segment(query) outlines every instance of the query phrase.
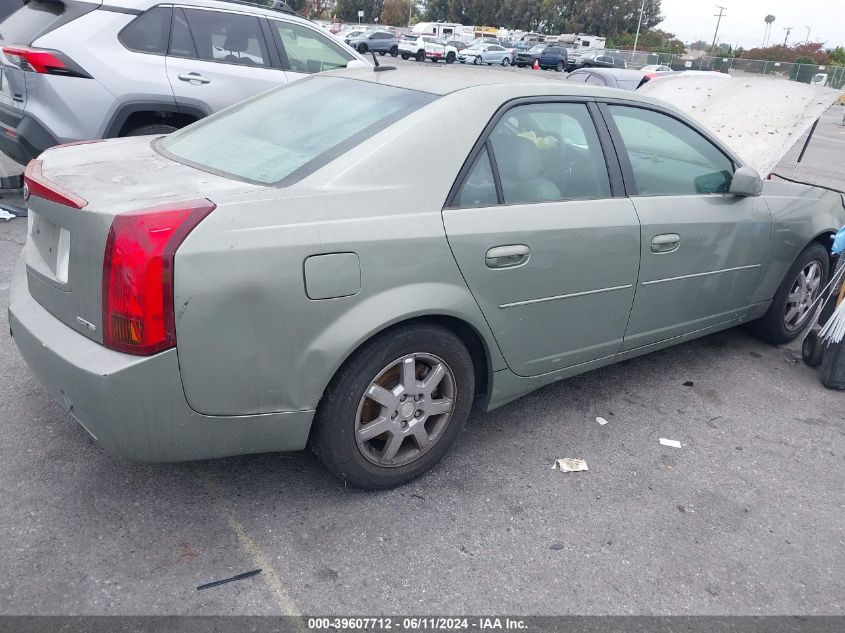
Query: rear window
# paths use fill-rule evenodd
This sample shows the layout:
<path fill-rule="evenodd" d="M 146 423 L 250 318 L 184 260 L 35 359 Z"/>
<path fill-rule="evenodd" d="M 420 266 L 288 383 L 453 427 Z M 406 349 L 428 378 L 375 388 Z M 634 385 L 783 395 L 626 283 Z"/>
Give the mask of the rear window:
<path fill-rule="evenodd" d="M 173 159 L 211 172 L 264 184 L 292 184 L 363 141 L 400 118 L 437 98 L 427 93 L 337 77 L 311 77 L 260 95 L 194 124 L 163 139 L 159 145 L 160 150 Z"/>
<path fill-rule="evenodd" d="M 29 45 L 35 39 L 47 31 L 54 21 L 58 19 L 65 11 L 65 5 L 61 2 L 49 2 L 42 0 L 33 0 L 19 9 L 0 24 L 0 40 L 4 45 L 13 44 L 20 44 Z"/>

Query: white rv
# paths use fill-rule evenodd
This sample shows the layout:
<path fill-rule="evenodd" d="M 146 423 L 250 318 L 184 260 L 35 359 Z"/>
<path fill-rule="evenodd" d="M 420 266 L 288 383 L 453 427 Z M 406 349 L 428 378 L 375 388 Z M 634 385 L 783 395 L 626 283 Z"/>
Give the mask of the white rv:
<path fill-rule="evenodd" d="M 419 34 L 432 35 L 440 39 L 448 41 L 453 40 L 468 41 L 474 37 L 472 27 L 466 27 L 457 23 L 435 22 L 419 22 L 412 29 L 412 33 Z M 467 28 L 469 31 L 467 35 Z"/>
<path fill-rule="evenodd" d="M 570 55 L 575 54 L 579 54 L 588 51 L 604 50 L 606 45 L 606 38 L 584 34 L 562 34 L 557 38 L 558 42 L 566 47 Z"/>

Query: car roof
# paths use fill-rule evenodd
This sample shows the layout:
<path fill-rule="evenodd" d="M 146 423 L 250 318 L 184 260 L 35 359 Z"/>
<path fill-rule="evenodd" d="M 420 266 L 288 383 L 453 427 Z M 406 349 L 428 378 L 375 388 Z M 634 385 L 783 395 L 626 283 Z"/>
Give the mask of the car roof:
<path fill-rule="evenodd" d="M 178 4 L 185 6 L 194 6 L 219 9 L 228 11 L 262 15 L 269 17 L 295 22 L 315 28 L 321 28 L 315 22 L 292 13 L 285 12 L 250 0 L 179 0 Z M 110 0 L 109 5 L 125 8 L 132 8 L 144 10 L 163 3 L 162 0 Z"/>
<path fill-rule="evenodd" d="M 323 72 L 318 76 L 336 76 L 425 92 L 442 96 L 463 90 L 493 86 L 509 89 L 508 99 L 543 95 L 588 97 L 613 97 L 653 104 L 675 111 L 674 107 L 662 101 L 630 92 L 563 80 L 560 76 L 543 73 L 517 73 L 503 70 L 491 69 L 481 72 L 472 67 L 423 65 L 422 64 L 376 73 L 373 69 L 357 68 Z M 633 78 L 642 77 L 644 73 L 637 71 L 621 71 Z M 609 70 L 589 68 L 590 72 Z"/>
<path fill-rule="evenodd" d="M 611 76 L 619 80 L 633 80 L 640 79 L 644 76 L 645 72 L 641 70 L 614 68 L 598 68 L 591 67 L 573 71 L 582 74 L 588 72 L 602 76 Z"/>

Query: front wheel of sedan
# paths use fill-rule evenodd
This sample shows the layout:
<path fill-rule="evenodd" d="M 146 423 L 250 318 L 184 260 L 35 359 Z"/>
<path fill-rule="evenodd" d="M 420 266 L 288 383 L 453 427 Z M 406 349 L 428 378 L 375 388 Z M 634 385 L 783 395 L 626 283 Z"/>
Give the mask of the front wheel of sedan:
<path fill-rule="evenodd" d="M 417 324 L 393 329 L 364 345 L 340 369 L 323 395 L 312 430 L 310 446 L 323 464 L 343 481 L 360 488 L 385 489 L 404 484 L 425 472 L 443 457 L 459 434 L 469 416 L 475 387 L 472 359 L 460 339 L 450 331 L 430 324 Z"/>
<path fill-rule="evenodd" d="M 481 58 L 477 56 L 476 56 L 473 61 L 473 64 L 476 65 L 481 65 Z"/>
<path fill-rule="evenodd" d="M 362 43 L 360 44 L 359 44 L 357 49 L 360 54 L 364 54 L 367 52 L 368 48 L 366 44 Z"/>
<path fill-rule="evenodd" d="M 510 64 L 510 60 L 506 57 L 502 59 L 501 65 L 504 67 L 508 67 Z"/>
<path fill-rule="evenodd" d="M 820 243 L 812 243 L 801 252 L 787 273 L 778 289 L 772 302 L 764 316 L 750 325 L 753 332 L 765 340 L 775 344 L 784 344 L 796 339 L 809 324 L 818 304 L 816 300 L 821 293 L 827 281 L 830 260 L 826 249 Z"/>

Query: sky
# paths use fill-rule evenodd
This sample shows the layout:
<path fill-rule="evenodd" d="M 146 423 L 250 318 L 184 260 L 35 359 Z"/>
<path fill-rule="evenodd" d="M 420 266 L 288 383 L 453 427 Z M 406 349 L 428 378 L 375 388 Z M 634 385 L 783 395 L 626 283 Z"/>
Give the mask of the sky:
<path fill-rule="evenodd" d="M 782 44 L 786 33 L 784 27 L 793 27 L 789 37 L 789 43 L 803 42 L 807 36 L 806 26 L 810 28 L 810 41 L 820 41 L 828 48 L 845 45 L 845 0 L 662 0 L 662 13 L 666 19 L 657 27 L 674 34 L 685 42 L 700 40 L 712 42 L 717 21 L 718 5 L 727 7 L 719 29 L 718 42 L 750 48 L 762 46 L 765 25 L 764 18 L 768 13 L 777 17 L 771 28 L 771 42 Z"/>

